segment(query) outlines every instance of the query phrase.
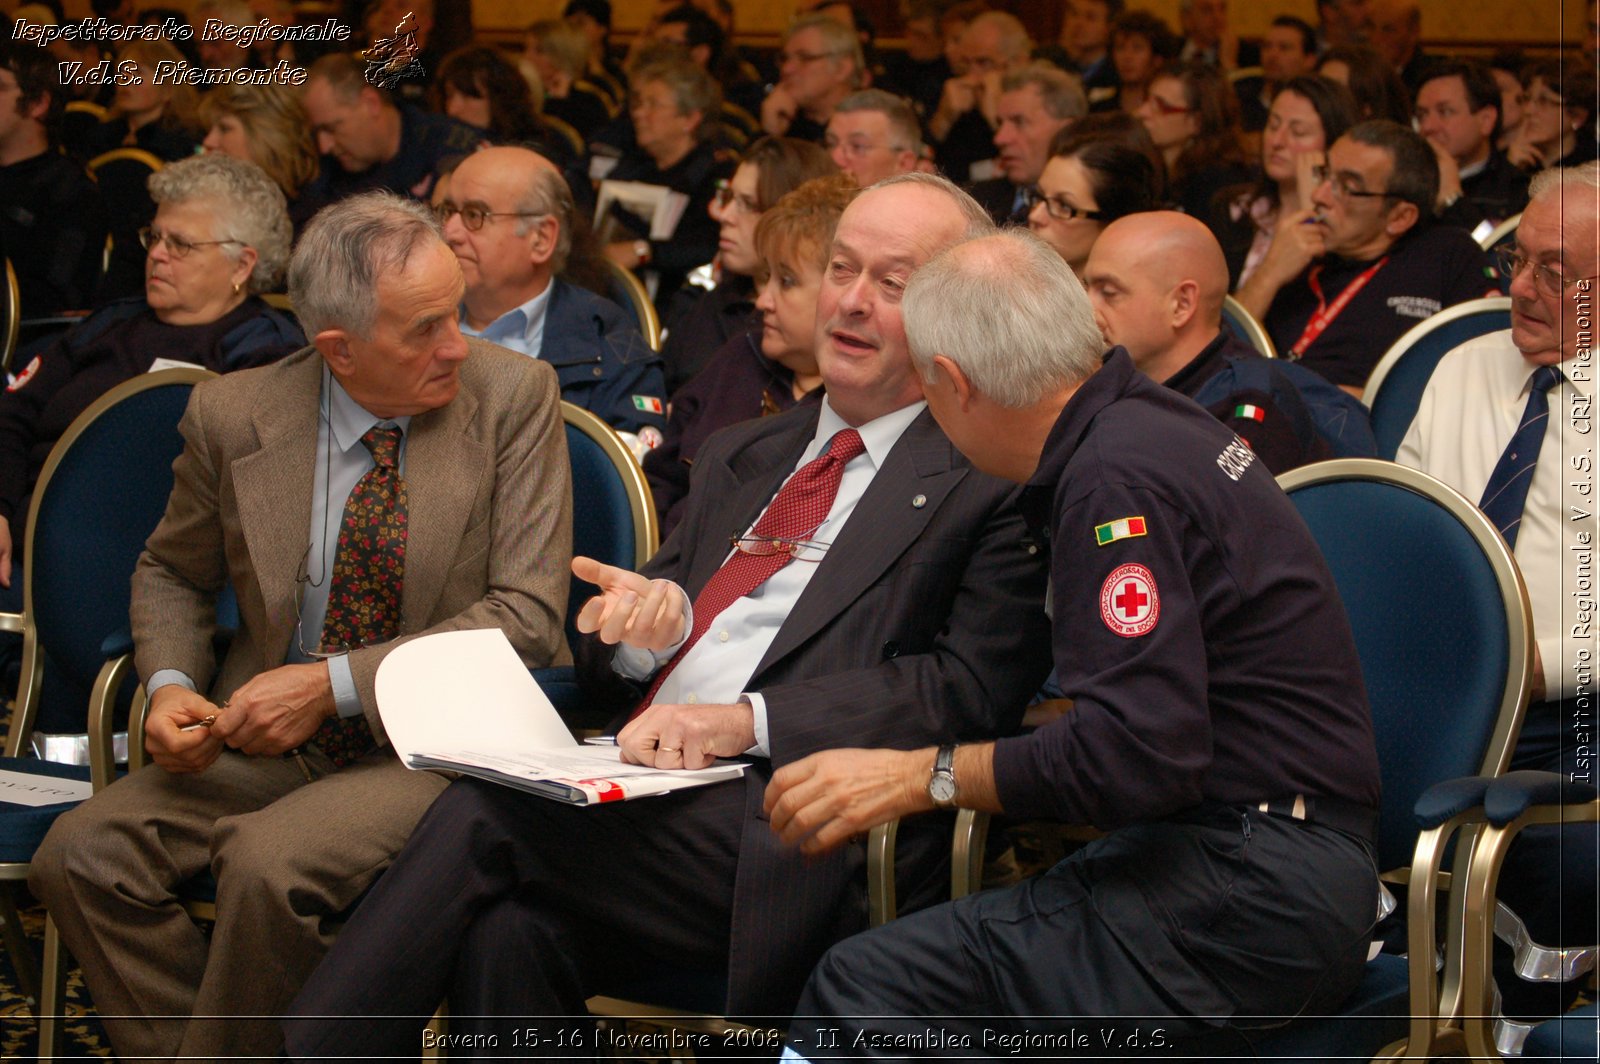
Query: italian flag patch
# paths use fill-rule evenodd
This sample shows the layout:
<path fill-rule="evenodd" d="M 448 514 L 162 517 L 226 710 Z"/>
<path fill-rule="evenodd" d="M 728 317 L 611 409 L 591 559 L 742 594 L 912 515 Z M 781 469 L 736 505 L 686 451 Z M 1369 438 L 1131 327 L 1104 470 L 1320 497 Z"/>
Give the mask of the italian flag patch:
<path fill-rule="evenodd" d="M 1098 525 L 1095 529 L 1096 546 L 1104 546 L 1123 539 L 1143 536 L 1147 534 L 1145 517 L 1141 516 L 1132 516 Z"/>
<path fill-rule="evenodd" d="M 1241 404 L 1235 408 L 1232 417 L 1236 419 L 1241 418 L 1248 419 L 1258 422 L 1263 422 L 1265 418 L 1265 412 L 1263 408 L 1250 404 Z"/>
<path fill-rule="evenodd" d="M 664 413 L 663 402 L 658 398 L 652 396 L 632 395 L 632 402 L 637 410 L 659 414 Z"/>

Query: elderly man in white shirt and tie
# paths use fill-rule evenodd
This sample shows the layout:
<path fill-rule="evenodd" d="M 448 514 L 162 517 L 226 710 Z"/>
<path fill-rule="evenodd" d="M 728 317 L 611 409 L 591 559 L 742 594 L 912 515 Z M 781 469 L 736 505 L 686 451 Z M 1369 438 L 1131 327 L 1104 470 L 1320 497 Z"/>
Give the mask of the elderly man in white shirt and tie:
<path fill-rule="evenodd" d="M 1593 622 L 1577 610 L 1580 576 L 1591 580 L 1596 529 L 1596 460 L 1591 408 L 1595 392 L 1594 309 L 1600 274 L 1600 164 L 1590 162 L 1578 167 L 1545 171 L 1534 179 L 1514 246 L 1501 252 L 1501 267 L 1511 279 L 1512 328 L 1465 343 L 1444 357 L 1431 378 L 1396 460 L 1438 477 L 1474 501 L 1500 528 L 1527 582 L 1536 639 L 1534 691 L 1512 764 L 1514 769 L 1540 769 L 1593 780 L 1592 747 L 1595 722 L 1592 681 L 1596 650 Z M 1593 824 L 1529 829 L 1507 859 L 1498 894 L 1523 917 L 1534 940 L 1543 945 L 1593 945 L 1596 941 L 1596 829 Z M 1536 1014 L 1563 1007 L 1564 1000 L 1530 998 L 1515 976 L 1499 980 L 1508 1015 Z"/>

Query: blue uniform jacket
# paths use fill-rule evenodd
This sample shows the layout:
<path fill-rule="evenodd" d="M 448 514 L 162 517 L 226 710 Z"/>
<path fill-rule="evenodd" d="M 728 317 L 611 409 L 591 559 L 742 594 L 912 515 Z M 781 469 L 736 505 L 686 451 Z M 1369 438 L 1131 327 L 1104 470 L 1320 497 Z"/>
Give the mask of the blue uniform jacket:
<path fill-rule="evenodd" d="M 557 371 L 562 398 L 592 412 L 617 429 L 636 433 L 647 425 L 661 431 L 665 426 L 665 387 L 662 361 L 640 334 L 630 313 L 611 301 L 558 279 L 554 281 L 544 325 L 541 358 Z"/>

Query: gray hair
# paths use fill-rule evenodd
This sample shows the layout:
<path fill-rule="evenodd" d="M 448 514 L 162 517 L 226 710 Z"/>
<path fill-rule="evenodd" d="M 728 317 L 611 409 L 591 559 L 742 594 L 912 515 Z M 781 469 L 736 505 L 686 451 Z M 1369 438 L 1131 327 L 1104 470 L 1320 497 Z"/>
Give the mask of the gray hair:
<path fill-rule="evenodd" d="M 904 98 L 881 89 L 870 88 L 857 91 L 843 99 L 834 109 L 834 114 L 862 113 L 882 113 L 888 121 L 891 138 L 890 149 L 896 151 L 912 151 L 920 156 L 923 145 L 919 121 L 910 103 Z"/>
<path fill-rule="evenodd" d="M 1005 409 L 1026 408 L 1086 379 L 1099 367 L 1105 346 L 1086 293 L 1061 256 L 1029 230 L 1010 228 L 948 248 L 912 274 L 903 297 L 902 314 L 913 362 L 928 382 L 936 380 L 933 357 L 942 354 L 957 364 L 978 392 Z"/>
<path fill-rule="evenodd" d="M 1088 105 L 1081 80 L 1077 75 L 1068 73 L 1047 62 L 1035 61 L 1005 75 L 1001 81 L 1001 91 L 1009 93 L 1031 86 L 1038 90 L 1044 110 L 1053 118 L 1060 120 L 1081 118 L 1088 113 Z"/>
<path fill-rule="evenodd" d="M 873 191 L 900 184 L 912 184 L 925 186 L 945 194 L 963 214 L 968 223 L 961 239 L 968 240 L 992 234 L 997 229 L 990 215 L 973 197 L 944 176 L 920 171 L 913 171 L 885 178 L 870 187 Z"/>
<path fill-rule="evenodd" d="M 212 239 L 238 242 L 219 245 L 224 254 L 237 264 L 246 246 L 254 249 L 258 257 L 247 283 L 250 293 L 273 291 L 281 279 L 290 254 L 293 231 L 284 194 L 276 183 L 257 165 L 214 153 L 190 157 L 168 165 L 148 178 L 148 188 L 156 205 L 198 202 L 210 208 Z"/>
<path fill-rule="evenodd" d="M 576 210 L 570 187 L 560 172 L 550 167 L 541 166 L 533 168 L 530 181 L 517 201 L 516 210 L 520 213 L 554 216 L 558 224 L 557 243 L 550 262 L 551 273 L 559 274 L 564 270 L 570 256 L 573 240 L 572 233 Z M 538 218 L 520 218 L 515 232 L 519 236 L 526 235 L 537 222 Z"/>
<path fill-rule="evenodd" d="M 823 39 L 826 55 L 838 58 L 848 58 L 853 64 L 855 80 L 859 83 L 866 66 L 860 40 L 854 27 L 846 26 L 832 16 L 820 14 L 811 14 L 796 19 L 784 32 L 782 39 L 785 45 L 799 33 L 806 30 L 816 30 Z"/>
<path fill-rule="evenodd" d="M 376 288 L 380 276 L 403 270 L 412 253 L 431 239 L 443 244 L 442 232 L 434 215 L 422 204 L 384 192 L 370 192 L 346 198 L 320 211 L 306 228 L 296 248 L 289 268 L 289 296 L 309 338 L 334 327 L 368 338 L 377 316 Z"/>
<path fill-rule="evenodd" d="M 1592 196 L 1600 186 L 1600 160 L 1592 160 L 1575 166 L 1551 168 L 1540 171 L 1532 179 L 1529 186 L 1529 196 L 1530 202 L 1552 192 L 1563 194 L 1569 187 L 1581 192 L 1588 191 Z"/>
<path fill-rule="evenodd" d="M 1010 62 L 1028 56 L 1032 47 L 1032 41 L 1024 24 L 1016 17 L 1006 12 L 990 10 L 979 14 L 969 22 L 964 34 L 976 28 L 992 27 L 996 30 L 999 49 L 1005 61 Z"/>

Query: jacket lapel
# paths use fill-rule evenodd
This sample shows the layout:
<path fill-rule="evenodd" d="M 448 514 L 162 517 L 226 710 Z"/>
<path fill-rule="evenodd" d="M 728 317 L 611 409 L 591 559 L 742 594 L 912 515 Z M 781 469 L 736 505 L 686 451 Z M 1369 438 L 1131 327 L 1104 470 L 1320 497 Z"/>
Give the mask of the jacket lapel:
<path fill-rule="evenodd" d="M 478 400 L 464 387 L 447 406 L 412 418 L 406 443 L 405 478 L 408 489 L 408 531 L 402 611 L 403 630 L 410 632 L 427 627 L 471 515 L 479 488 L 494 459 L 482 442 L 467 435 L 478 413 Z"/>
<path fill-rule="evenodd" d="M 310 348 L 284 365 L 284 380 L 250 414 L 260 445 L 258 449 L 231 462 L 240 531 L 264 603 L 295 603 L 296 585 L 310 542 L 309 528 L 317 442 L 323 427 L 318 412 L 323 360 Z M 268 608 L 266 616 L 257 619 L 264 649 L 270 654 L 284 650 L 294 636 L 295 612 Z M 242 609 L 249 600 L 242 589 L 238 589 Z M 310 633 L 307 638 L 314 642 L 320 633 Z"/>
<path fill-rule="evenodd" d="M 774 639 L 752 676 L 753 685 L 767 667 L 787 656 L 839 616 L 920 537 L 950 491 L 965 477 L 969 467 L 953 463 L 953 447 L 925 409 L 904 433 L 879 470 Z M 919 495 L 923 505 L 914 504 Z"/>

